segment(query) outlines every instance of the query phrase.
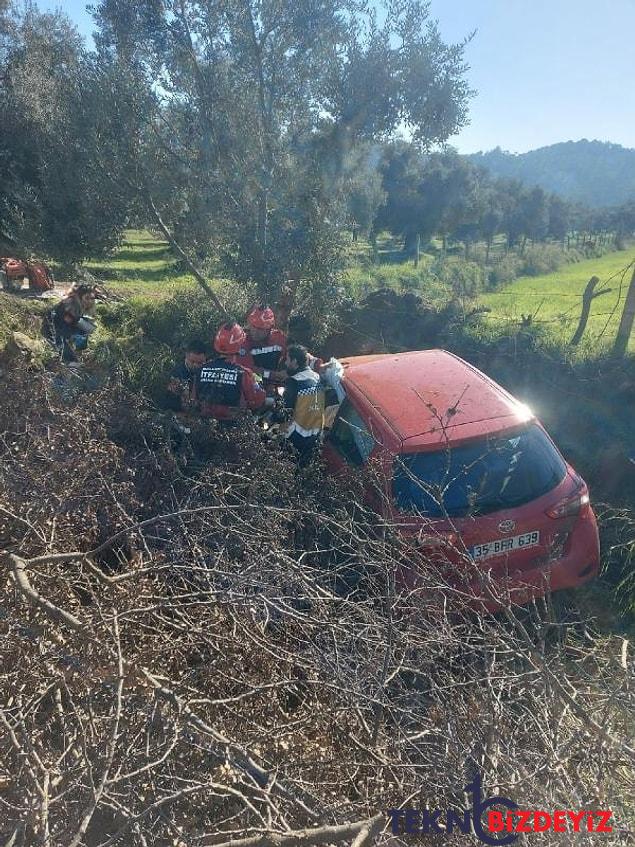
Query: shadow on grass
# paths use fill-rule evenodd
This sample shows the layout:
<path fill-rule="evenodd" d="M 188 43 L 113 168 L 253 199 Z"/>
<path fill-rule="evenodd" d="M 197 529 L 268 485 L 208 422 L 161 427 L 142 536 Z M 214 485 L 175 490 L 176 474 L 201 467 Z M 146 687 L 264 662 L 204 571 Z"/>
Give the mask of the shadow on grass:
<path fill-rule="evenodd" d="M 182 280 L 187 275 L 185 271 L 176 265 L 172 265 L 162 268 L 121 268 L 115 269 L 107 267 L 95 267 L 91 268 L 91 273 L 99 279 L 104 281 L 129 282 L 136 282 L 145 284 L 160 283 L 166 283 L 172 281 Z"/>
<path fill-rule="evenodd" d="M 117 252 L 115 259 L 119 262 L 128 262 L 133 266 L 146 261 L 172 261 L 172 256 L 169 247 L 162 245 L 155 245 L 144 243 L 140 243 L 139 247 L 134 247 L 134 242 L 128 242 L 130 247 L 123 248 Z"/>
<path fill-rule="evenodd" d="M 90 264 L 87 268 L 92 276 L 105 282 L 120 279 L 121 273 L 108 266 L 99 266 Z"/>
<path fill-rule="evenodd" d="M 389 250 L 380 250 L 378 256 L 380 265 L 391 264 L 401 264 L 413 258 L 408 254 L 403 252 L 402 248 L 397 248 Z"/>

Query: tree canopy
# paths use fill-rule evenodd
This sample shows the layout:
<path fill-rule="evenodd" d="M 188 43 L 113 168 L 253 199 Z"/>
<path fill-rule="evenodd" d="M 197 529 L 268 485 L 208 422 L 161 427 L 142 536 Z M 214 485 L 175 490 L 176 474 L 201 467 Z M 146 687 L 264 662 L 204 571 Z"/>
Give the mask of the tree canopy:
<path fill-rule="evenodd" d="M 129 111 L 123 134 L 136 136 L 139 144 L 126 150 L 126 177 L 135 196 L 161 221 L 184 249 L 199 261 L 218 256 L 224 269 L 239 279 L 256 284 L 264 296 L 276 290 L 285 278 L 306 279 L 325 286 L 337 265 L 340 237 L 351 214 L 345 187 L 350 184 L 350 163 L 360 145 L 389 138 L 397 129 L 406 129 L 422 149 L 446 140 L 466 122 L 470 92 L 464 78 L 463 44 L 447 46 L 428 17 L 427 5 L 416 0 L 388 3 L 381 11 L 350 0 L 327 0 L 316 5 L 312 0 L 244 0 L 158 3 L 148 0 L 131 5 L 120 0 L 103 0 L 96 12 L 98 26 L 96 68 L 119 86 L 117 110 L 127 98 Z M 114 150 L 100 150 L 107 159 L 123 159 Z"/>
<path fill-rule="evenodd" d="M 66 17 L 60 13 L 43 14 L 29 8 L 24 15 L 10 14 L 6 6 L 0 21 L 0 119 L 4 128 L 0 142 L 0 165 L 3 169 L 0 184 L 0 231 L 5 242 L 27 252 L 37 252 L 63 260 L 77 260 L 111 249 L 127 219 L 129 196 L 118 191 L 95 155 L 94 142 L 104 130 L 103 119 L 92 107 L 93 94 L 91 66 L 81 39 Z M 119 132 L 121 128 L 108 126 L 104 132 Z"/>

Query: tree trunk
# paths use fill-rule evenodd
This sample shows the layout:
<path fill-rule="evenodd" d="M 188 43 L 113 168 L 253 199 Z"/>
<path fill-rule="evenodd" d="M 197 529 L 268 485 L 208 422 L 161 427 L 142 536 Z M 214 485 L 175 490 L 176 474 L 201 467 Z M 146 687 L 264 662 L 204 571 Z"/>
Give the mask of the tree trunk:
<path fill-rule="evenodd" d="M 213 291 L 204 275 L 196 266 L 177 241 L 163 220 L 158 210 L 155 205 L 151 195 L 147 192 L 146 197 L 149 207 L 153 214 L 159 228 L 177 255 L 186 265 L 200 286 L 212 301 L 221 314 L 226 318 L 228 315 L 227 311 L 215 292 Z"/>
<path fill-rule="evenodd" d="M 404 255 L 410 257 L 414 257 L 416 252 L 416 243 L 417 235 L 413 232 L 407 232 L 404 239 L 403 248 Z"/>
<path fill-rule="evenodd" d="M 492 240 L 487 238 L 486 243 L 486 249 L 485 264 L 487 265 L 489 262 L 490 252 Z"/>
<path fill-rule="evenodd" d="M 372 231 L 370 237 L 371 244 L 372 250 L 372 259 L 374 265 L 378 264 L 379 258 L 377 240 L 377 233 L 374 231 Z"/>
<path fill-rule="evenodd" d="M 417 232 L 415 246 L 414 267 L 418 269 L 420 258 L 420 234 Z"/>
<path fill-rule="evenodd" d="M 613 351 L 614 355 L 621 357 L 625 355 L 627 350 L 635 317 L 635 269 L 631 279 L 625 302 L 623 311 Z"/>
<path fill-rule="evenodd" d="M 297 271 L 290 273 L 287 282 L 281 289 L 278 300 L 275 307 L 276 325 L 280 328 L 286 331 L 288 329 L 289 319 L 295 305 L 297 297 L 297 293 L 300 283 L 300 273 Z"/>

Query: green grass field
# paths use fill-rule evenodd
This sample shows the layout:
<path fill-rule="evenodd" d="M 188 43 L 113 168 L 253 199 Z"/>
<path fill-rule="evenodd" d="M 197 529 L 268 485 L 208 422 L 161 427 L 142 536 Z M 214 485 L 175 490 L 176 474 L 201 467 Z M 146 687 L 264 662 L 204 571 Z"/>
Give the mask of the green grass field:
<path fill-rule="evenodd" d="M 117 294 L 128 297 L 140 295 L 154 299 L 162 299 L 195 284 L 193 277 L 189 274 L 181 271 L 170 250 L 168 243 L 159 239 L 148 231 L 140 230 L 129 230 L 125 234 L 122 246 L 111 259 L 89 262 L 85 263 L 88 270 L 106 283 L 108 288 Z"/>
<path fill-rule="evenodd" d="M 582 306 L 582 294 L 589 279 L 595 275 L 601 279 L 596 291 L 608 286 L 612 291 L 594 300 L 586 333 L 580 345 L 580 353 L 590 354 L 603 347 L 610 346 L 614 340 L 635 260 L 635 250 L 629 250 L 609 253 L 601 257 L 563 266 L 559 271 L 543 276 L 518 278 L 499 292 L 481 295 L 480 302 L 492 310 L 488 317 L 489 323 L 504 326 L 519 323 L 522 315 L 531 315 L 535 324 L 546 327 L 555 340 L 567 343 L 573 335 L 577 326 Z M 631 349 L 635 350 L 635 338 L 631 338 Z"/>

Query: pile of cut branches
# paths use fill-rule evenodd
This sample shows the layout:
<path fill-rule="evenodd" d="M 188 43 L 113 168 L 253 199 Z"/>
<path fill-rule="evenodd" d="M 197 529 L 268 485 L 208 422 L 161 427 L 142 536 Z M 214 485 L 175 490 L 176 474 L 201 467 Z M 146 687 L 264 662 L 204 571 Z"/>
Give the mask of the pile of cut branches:
<path fill-rule="evenodd" d="M 464 787 L 476 770 L 482 773 L 486 791 L 511 796 L 525 809 L 612 808 L 617 818 L 613 835 L 596 837 L 604 845 L 625 843 L 635 754 L 628 740 L 633 707 L 632 656 L 627 642 L 564 630 L 547 608 L 477 616 L 431 563 L 420 562 L 424 582 L 410 592 L 398 591 L 395 574 L 415 554 L 403 538 L 365 511 L 355 482 L 344 490 L 314 468 L 302 473 L 248 424 L 230 439 L 200 425 L 185 442 L 150 408 L 116 384 L 63 403 L 48 376 L 16 372 L 3 376 L 0 425 L 0 562 L 2 574 L 0 688 L 0 842 L 16 845 L 148 845 L 365 844 L 389 839 L 386 811 L 391 808 L 464 808 Z M 456 833 L 442 843 L 477 844 L 475 835 Z"/>

